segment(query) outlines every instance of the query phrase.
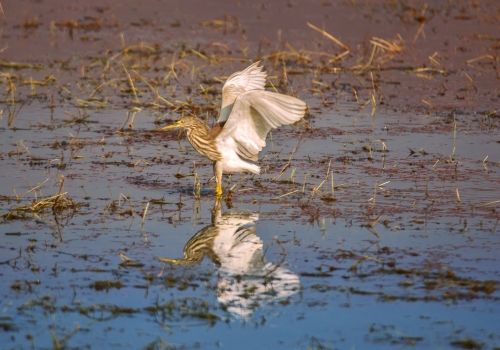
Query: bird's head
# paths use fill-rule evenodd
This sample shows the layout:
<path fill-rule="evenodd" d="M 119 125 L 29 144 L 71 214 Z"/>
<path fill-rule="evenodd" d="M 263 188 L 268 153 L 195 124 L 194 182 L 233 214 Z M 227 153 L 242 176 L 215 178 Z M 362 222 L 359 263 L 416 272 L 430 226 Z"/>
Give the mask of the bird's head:
<path fill-rule="evenodd" d="M 205 128 L 205 124 L 198 119 L 197 117 L 191 116 L 186 116 L 174 123 L 163 127 L 158 130 L 163 131 L 176 128 L 181 128 L 190 130 L 191 129 L 195 129 L 200 127 L 200 125 Z"/>

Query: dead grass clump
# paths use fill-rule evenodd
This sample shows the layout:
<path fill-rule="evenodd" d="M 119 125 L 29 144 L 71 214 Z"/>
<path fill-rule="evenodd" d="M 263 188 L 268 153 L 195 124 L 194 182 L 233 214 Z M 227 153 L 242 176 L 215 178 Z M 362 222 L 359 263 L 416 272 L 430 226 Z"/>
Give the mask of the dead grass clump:
<path fill-rule="evenodd" d="M 31 30 L 36 29 L 40 26 L 40 23 L 38 21 L 38 16 L 34 16 L 31 18 L 28 13 L 26 15 L 21 26 L 23 28 L 27 30 Z"/>
<path fill-rule="evenodd" d="M 28 212 L 39 213 L 44 211 L 50 207 L 54 213 L 60 213 L 64 211 L 71 210 L 76 210 L 80 207 L 86 204 L 82 203 L 75 203 L 72 199 L 68 197 L 68 193 L 64 192 L 53 196 L 39 199 L 32 202 L 16 208 L 14 210 L 18 212 Z"/>

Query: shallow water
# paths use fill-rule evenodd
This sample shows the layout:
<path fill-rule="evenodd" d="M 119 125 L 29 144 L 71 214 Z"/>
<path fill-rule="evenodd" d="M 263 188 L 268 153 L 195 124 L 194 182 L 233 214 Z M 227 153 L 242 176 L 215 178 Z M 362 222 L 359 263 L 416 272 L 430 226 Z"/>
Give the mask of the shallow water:
<path fill-rule="evenodd" d="M 45 196 L 58 192 L 60 175 L 65 174 L 64 190 L 71 194 L 72 200 L 85 206 L 55 216 L 49 211 L 31 215 L 23 220 L 6 220 L 2 226 L 3 313 L 2 320 L 7 347 L 21 346 L 50 347 L 57 341 L 72 346 L 140 347 L 154 341 L 181 347 L 281 347 L 285 348 L 326 347 L 439 347 L 470 337 L 496 346 L 498 266 L 498 216 L 489 206 L 478 207 L 499 197 L 491 185 L 498 180 L 495 154 L 487 172 L 481 160 L 484 149 L 460 147 L 465 142 L 482 145 L 495 141 L 495 135 L 477 136 L 472 132 L 456 139 L 457 179 L 450 181 L 453 171 L 444 163 L 431 168 L 437 159 L 444 159 L 454 142 L 453 133 L 411 133 L 399 131 L 387 136 L 386 171 L 380 151 L 374 152 L 373 161 L 347 136 L 309 138 L 293 156 L 296 184 L 270 181 L 286 162 L 275 158 L 270 144 L 264 152 L 272 169 L 260 179 L 264 187 L 258 191 L 248 175 L 234 190 L 231 202 L 221 204 L 225 217 L 238 212 L 244 220 L 226 223 L 218 244 L 235 245 L 234 251 L 213 247 L 217 260 L 203 249 L 204 262 L 187 265 L 160 262 L 156 257 L 182 258 L 184 246 L 196 233 L 212 226 L 213 201 L 210 165 L 191 151 L 179 154 L 177 142 L 169 145 L 164 154 L 191 160 L 175 165 L 150 163 L 142 172 L 130 165 L 163 143 L 155 135 L 148 146 L 141 139 L 126 143 L 126 138 L 112 133 L 101 147 L 101 130 L 118 128 L 122 110 L 96 117 L 103 122 L 80 126 L 66 125 L 48 132 L 29 128 L 36 105 L 31 106 L 16 120 L 19 130 L 3 129 L 3 139 L 22 140 L 31 153 L 3 158 L 4 188 L 15 188 L 22 202 L 11 199 L 2 203 L 4 214 L 34 199 L 24 178 L 33 186 L 49 178 L 42 188 Z M 68 140 L 69 132 L 90 144 L 77 153 L 82 159 L 68 159 L 69 148 L 62 151 L 66 154 L 65 169 L 47 168 L 47 159 L 58 158 L 59 151 L 47 147 L 57 140 Z M 330 177 L 321 192 L 311 199 L 311 190 L 322 182 L 328 166 L 327 156 L 353 158 L 348 162 L 333 160 L 337 202 L 322 201 L 320 196 L 330 194 Z M 174 179 L 176 172 L 189 173 L 194 160 L 201 162 L 197 171 L 204 185 L 200 201 L 193 198 L 193 177 Z M 297 142 L 290 138 L 291 127 L 273 134 L 274 148 L 290 154 Z M 409 155 L 408 148 L 390 149 L 401 140 L 411 149 L 433 149 L 434 153 Z M 364 123 L 358 122 L 351 136 L 366 142 Z M 232 243 L 242 228 L 250 236 L 238 244 Z M 426 164 L 419 177 L 412 172 L 414 162 Z M 139 264 L 121 265 L 120 253 Z M 150 205 L 143 224 L 139 215 L 147 201 Z M 44 159 L 40 165 L 30 165 L 30 157 Z M 457 202 L 453 188 L 460 188 L 461 202 Z M 113 151 L 112 163 L 101 156 Z M 373 206 L 374 186 L 390 181 L 377 189 Z M 118 206 L 113 212 L 108 206 L 115 200 Z M 425 195 L 426 179 L 432 200 Z M 154 204 L 153 199 L 163 199 L 163 205 Z M 4 146 L 17 150 L 12 141 Z M 293 194 L 272 200 L 295 189 Z M 173 314 L 160 315 L 165 308 Z M 148 131 L 136 130 L 137 136 Z M 291 177 L 288 169 L 283 178 Z"/>

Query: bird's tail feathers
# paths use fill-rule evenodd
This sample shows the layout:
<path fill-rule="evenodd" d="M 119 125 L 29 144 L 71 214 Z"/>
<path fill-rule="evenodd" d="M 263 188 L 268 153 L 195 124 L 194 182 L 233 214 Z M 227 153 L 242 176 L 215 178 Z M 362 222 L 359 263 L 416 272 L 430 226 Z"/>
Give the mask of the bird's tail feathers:
<path fill-rule="evenodd" d="M 260 174 L 261 169 L 260 168 L 260 167 L 254 164 L 246 163 L 247 167 L 246 170 L 252 173 L 256 174 Z"/>

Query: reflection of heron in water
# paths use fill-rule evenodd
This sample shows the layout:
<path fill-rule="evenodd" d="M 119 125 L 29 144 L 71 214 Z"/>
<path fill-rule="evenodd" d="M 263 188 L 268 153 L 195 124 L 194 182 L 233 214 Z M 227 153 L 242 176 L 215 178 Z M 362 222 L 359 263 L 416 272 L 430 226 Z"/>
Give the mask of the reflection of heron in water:
<path fill-rule="evenodd" d="M 266 261 L 262 248 L 264 243 L 256 234 L 256 227 L 254 226 L 258 219 L 258 214 L 242 214 L 230 213 L 221 215 L 220 203 L 217 201 L 212 213 L 212 225 L 206 227 L 196 233 L 187 243 L 184 248 L 184 257 L 176 259 L 159 258 L 159 260 L 173 264 L 199 264 L 206 255 L 219 267 L 218 300 L 226 305 L 231 313 L 242 316 L 250 315 L 260 303 L 290 296 L 297 292 L 300 287 L 299 277 L 283 267 L 275 265 Z"/>

